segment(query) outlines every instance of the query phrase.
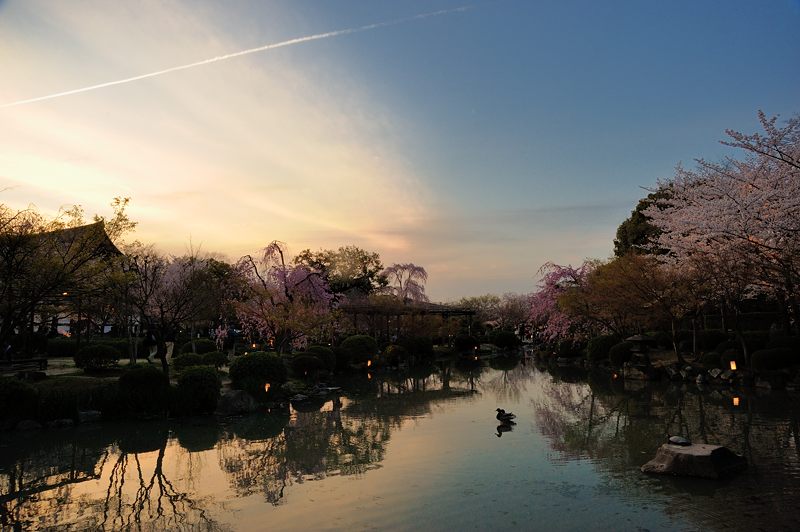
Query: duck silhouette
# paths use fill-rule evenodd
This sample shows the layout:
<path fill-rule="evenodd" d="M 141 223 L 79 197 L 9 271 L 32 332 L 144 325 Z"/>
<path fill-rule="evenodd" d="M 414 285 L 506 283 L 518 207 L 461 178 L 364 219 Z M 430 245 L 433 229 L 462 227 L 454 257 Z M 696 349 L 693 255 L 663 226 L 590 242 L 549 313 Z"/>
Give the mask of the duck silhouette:
<path fill-rule="evenodd" d="M 502 433 L 509 432 L 513 430 L 513 423 L 502 423 L 496 427 L 496 436 L 498 437 L 502 437 Z"/>
<path fill-rule="evenodd" d="M 500 421 L 501 423 L 506 424 L 515 424 L 513 420 L 516 418 L 515 414 L 506 411 L 500 408 L 495 409 L 497 412 L 496 419 Z"/>

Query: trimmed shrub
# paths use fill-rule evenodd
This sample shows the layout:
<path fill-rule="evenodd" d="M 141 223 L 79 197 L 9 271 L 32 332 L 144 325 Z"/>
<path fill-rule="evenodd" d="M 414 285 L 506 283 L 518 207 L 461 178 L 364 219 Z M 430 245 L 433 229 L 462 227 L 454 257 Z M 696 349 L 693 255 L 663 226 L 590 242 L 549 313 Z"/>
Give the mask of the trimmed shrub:
<path fill-rule="evenodd" d="M 666 349 L 670 349 L 673 347 L 671 334 L 664 331 L 650 331 L 645 333 L 647 336 L 652 338 L 656 345 L 662 348 Z"/>
<path fill-rule="evenodd" d="M 228 356 L 224 353 L 217 351 L 211 351 L 213 352 L 206 353 L 202 355 L 202 365 L 212 366 L 218 369 L 228 364 Z"/>
<path fill-rule="evenodd" d="M 213 340 L 205 338 L 194 339 L 195 350 L 193 351 L 191 341 L 184 343 L 181 348 L 181 353 L 188 353 L 205 354 L 217 350 L 216 344 Z"/>
<path fill-rule="evenodd" d="M 766 349 L 755 351 L 752 355 L 752 369 L 756 371 L 771 370 L 777 370 L 787 368 L 800 362 L 800 357 L 789 348 L 776 348 L 772 349 Z"/>
<path fill-rule="evenodd" d="M 116 365 L 120 357 L 119 351 L 113 347 L 103 344 L 91 344 L 81 348 L 75 355 L 74 359 L 76 366 L 87 371 L 99 370 Z"/>
<path fill-rule="evenodd" d="M 0 428 L 12 428 L 19 421 L 25 419 L 31 419 L 35 417 L 37 413 L 38 394 L 36 388 L 27 382 L 14 378 L 0 377 Z"/>
<path fill-rule="evenodd" d="M 771 339 L 767 345 L 767 349 L 782 348 L 788 348 L 792 350 L 797 353 L 800 353 L 800 337 L 796 336 L 791 336 L 781 335 L 779 336 L 775 336 Z"/>
<path fill-rule="evenodd" d="M 77 419 L 79 410 L 106 410 L 110 394 L 109 390 L 111 386 L 116 386 L 116 383 L 104 379 L 82 376 L 62 376 L 58 377 L 50 377 L 37 383 L 35 387 L 38 391 L 38 418 L 44 421 L 63 418 Z"/>
<path fill-rule="evenodd" d="M 312 354 L 322 360 L 328 370 L 332 372 L 336 369 L 337 363 L 336 356 L 333 350 L 328 347 L 320 345 L 312 345 L 307 350 L 307 352 Z"/>
<path fill-rule="evenodd" d="M 402 362 L 406 361 L 409 357 L 409 353 L 407 349 L 400 345 L 388 345 L 384 351 L 383 358 L 386 364 L 392 366 L 398 366 Z"/>
<path fill-rule="evenodd" d="M 619 342 L 619 337 L 615 335 L 602 335 L 590 339 L 587 345 L 586 353 L 588 361 L 596 362 L 606 360 L 608 359 L 610 349 Z"/>
<path fill-rule="evenodd" d="M 347 338 L 341 343 L 339 347 L 346 352 L 351 363 L 362 364 L 375 357 L 378 351 L 378 346 L 376 341 L 371 336 L 363 335 L 354 335 Z"/>
<path fill-rule="evenodd" d="M 455 350 L 459 353 L 471 352 L 477 347 L 479 347 L 479 343 L 477 339 L 473 336 L 465 335 L 459 335 L 454 338 L 453 342 Z"/>
<path fill-rule="evenodd" d="M 135 415 L 143 414 L 147 415 L 162 414 L 168 410 L 169 402 L 169 379 L 159 368 L 149 366 L 139 366 L 125 371 L 119 379 L 118 384 L 120 408 L 124 414 Z"/>
<path fill-rule="evenodd" d="M 74 357 L 77 351 L 77 339 L 63 336 L 59 336 L 57 337 L 48 339 L 46 349 L 46 353 L 48 357 Z"/>
<path fill-rule="evenodd" d="M 622 367 L 624 363 L 630 361 L 634 344 L 630 342 L 623 341 L 612 346 L 609 351 L 609 360 L 614 367 Z"/>
<path fill-rule="evenodd" d="M 521 344 L 521 340 L 513 332 L 501 330 L 490 333 L 488 341 L 500 349 L 513 349 L 519 347 Z"/>
<path fill-rule="evenodd" d="M 203 365 L 203 355 L 191 353 L 185 353 L 177 356 L 172 359 L 172 366 L 177 370 L 182 370 L 189 367 L 195 366 L 199 366 Z"/>
<path fill-rule="evenodd" d="M 432 338 L 425 336 L 407 336 L 400 338 L 397 342 L 397 344 L 403 347 L 412 355 L 418 355 L 424 357 L 428 357 L 434 355 L 433 342 Z"/>
<path fill-rule="evenodd" d="M 240 356 L 231 363 L 229 373 L 231 380 L 232 387 L 246 391 L 258 400 L 266 400 L 269 396 L 265 389 L 265 384 L 270 383 L 270 394 L 277 390 L 287 379 L 287 371 L 280 357 L 274 354 L 263 352 L 254 352 Z"/>
<path fill-rule="evenodd" d="M 179 377 L 173 405 L 173 413 L 181 415 L 203 414 L 212 412 L 216 409 L 220 394 L 221 382 L 216 370 L 208 365 L 198 367 L 190 367 L 184 370 Z"/>
<path fill-rule="evenodd" d="M 704 366 L 708 368 L 723 368 L 722 359 L 720 353 L 712 351 L 702 355 L 700 359 L 700 363 Z"/>
<path fill-rule="evenodd" d="M 290 362 L 290 366 L 295 377 L 302 379 L 315 379 L 321 370 L 325 367 L 325 363 L 319 358 L 313 354 L 308 352 L 301 352 L 294 355 Z"/>

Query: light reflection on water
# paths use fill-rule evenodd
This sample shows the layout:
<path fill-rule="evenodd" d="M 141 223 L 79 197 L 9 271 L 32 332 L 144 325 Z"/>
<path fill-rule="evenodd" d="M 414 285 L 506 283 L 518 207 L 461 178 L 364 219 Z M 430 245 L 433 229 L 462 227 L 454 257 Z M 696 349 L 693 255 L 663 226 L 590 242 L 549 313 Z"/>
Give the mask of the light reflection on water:
<path fill-rule="evenodd" d="M 727 391 L 672 386 L 647 386 L 567 369 L 538 370 L 531 361 L 495 359 L 486 364 L 444 362 L 397 376 L 358 376 L 343 385 L 349 393 L 271 415 L 262 414 L 220 421 L 208 417 L 179 422 L 111 424 L 0 436 L 0 525 L 7 528 L 262 530 L 266 529 L 508 529 L 800 529 L 796 506 L 800 493 L 800 417 L 797 397 L 787 394 L 743 395 L 735 408 Z M 638 470 L 669 434 L 688 434 L 694 441 L 723 444 L 748 457 L 748 472 L 723 482 L 645 477 Z M 497 406 L 516 412 L 518 425 L 500 429 L 494 416 Z"/>

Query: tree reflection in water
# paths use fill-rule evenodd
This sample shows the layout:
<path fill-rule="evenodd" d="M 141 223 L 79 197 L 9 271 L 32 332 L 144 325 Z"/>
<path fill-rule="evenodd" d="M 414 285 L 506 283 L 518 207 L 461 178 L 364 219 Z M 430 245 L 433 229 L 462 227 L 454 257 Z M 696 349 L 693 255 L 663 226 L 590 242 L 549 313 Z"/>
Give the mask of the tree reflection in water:
<path fill-rule="evenodd" d="M 703 389 L 693 385 L 661 385 L 617 380 L 590 375 L 587 380 L 568 383 L 557 372 L 541 382 L 541 394 L 531 401 L 536 417 L 535 423 L 556 454 L 555 460 L 590 459 L 631 497 L 648 501 L 657 493 L 669 497 L 666 501 L 667 511 L 687 515 L 699 523 L 702 528 L 753 528 L 798 529 L 800 518 L 784 509 L 793 508 L 800 494 L 800 402 L 796 396 L 784 392 L 737 394 L 738 402 L 735 406 L 730 391 L 723 389 Z M 638 471 L 639 466 L 651 458 L 668 435 L 681 434 L 696 442 L 723 445 L 747 457 L 750 466 L 747 471 L 725 482 L 645 476 Z"/>

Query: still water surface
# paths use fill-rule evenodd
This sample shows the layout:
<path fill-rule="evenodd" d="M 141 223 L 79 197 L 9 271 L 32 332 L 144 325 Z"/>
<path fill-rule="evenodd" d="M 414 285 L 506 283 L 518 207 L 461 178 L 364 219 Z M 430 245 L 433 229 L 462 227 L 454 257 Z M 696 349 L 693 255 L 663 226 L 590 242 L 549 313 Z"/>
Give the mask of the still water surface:
<path fill-rule="evenodd" d="M 736 407 L 729 391 L 624 383 L 571 370 L 539 368 L 531 361 L 495 359 L 486 365 L 440 363 L 425 370 L 389 378 L 362 375 L 345 384 L 346 393 L 278 414 L 265 412 L 239 419 L 200 418 L 182 422 L 107 424 L 24 434 L 0 434 L 0 524 L 4 529 L 267 530 L 360 530 L 367 529 L 482 530 L 511 529 L 534 530 L 800 530 L 800 405 L 796 394 L 741 395 Z M 725 482 L 647 477 L 638 471 L 669 434 L 688 434 L 695 441 L 726 445 L 749 458 L 749 471 Z M 517 425 L 509 432 L 498 432 L 497 406 L 517 413 Z"/>

